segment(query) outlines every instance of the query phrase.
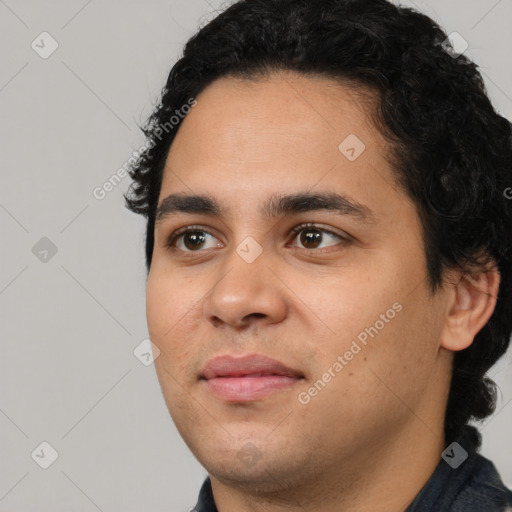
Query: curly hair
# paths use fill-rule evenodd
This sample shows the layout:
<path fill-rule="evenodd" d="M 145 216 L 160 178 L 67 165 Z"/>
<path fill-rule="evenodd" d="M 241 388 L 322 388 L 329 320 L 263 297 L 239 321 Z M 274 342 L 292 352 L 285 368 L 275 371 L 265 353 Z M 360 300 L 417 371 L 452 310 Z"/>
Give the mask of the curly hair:
<path fill-rule="evenodd" d="M 333 78 L 374 92 L 377 102 L 371 117 L 390 145 L 390 157 L 397 182 L 414 202 L 421 222 L 427 265 L 428 283 L 433 294 L 442 284 L 446 268 L 485 270 L 489 261 L 496 265 L 500 274 L 500 285 L 495 310 L 486 325 L 479 331 L 470 347 L 455 354 L 444 426 L 445 440 L 455 440 L 469 421 L 485 419 L 496 408 L 496 384 L 485 375 L 491 367 L 508 349 L 512 327 L 511 204 L 503 192 L 512 186 L 512 145 L 511 124 L 493 108 L 476 65 L 464 55 L 457 55 L 447 43 L 447 34 L 430 18 L 412 9 L 395 6 L 385 0 L 240 0 L 226 9 L 197 32 L 186 44 L 183 55 L 172 68 L 158 104 L 142 129 L 147 139 L 147 149 L 128 170 L 133 182 L 125 196 L 127 208 L 147 218 L 146 245 L 146 265 L 149 272 L 153 251 L 155 217 L 165 161 L 181 121 L 181 117 L 174 130 L 161 129 L 181 106 L 187 104 L 219 77 L 257 79 L 281 70 Z"/>

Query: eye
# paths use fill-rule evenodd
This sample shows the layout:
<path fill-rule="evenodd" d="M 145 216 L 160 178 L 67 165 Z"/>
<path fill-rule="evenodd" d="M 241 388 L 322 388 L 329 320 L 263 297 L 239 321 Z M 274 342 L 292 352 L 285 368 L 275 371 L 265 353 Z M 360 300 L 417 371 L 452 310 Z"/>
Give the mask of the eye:
<path fill-rule="evenodd" d="M 172 249 L 177 249 L 186 252 L 196 252 L 202 250 L 221 246 L 220 242 L 215 242 L 217 239 L 212 235 L 199 226 L 191 226 L 186 228 L 179 230 L 172 234 L 166 245 Z M 208 244 L 209 238 L 211 243 Z"/>
<path fill-rule="evenodd" d="M 165 246 L 171 249 L 178 250 L 186 253 L 199 252 L 202 250 L 223 246 L 220 241 L 200 226 L 188 226 L 173 233 Z M 292 244 L 293 247 L 312 250 L 321 249 L 332 246 L 339 245 L 340 242 L 348 244 L 351 240 L 324 228 L 322 228 L 312 223 L 308 223 L 297 226 L 292 230 L 293 240 L 297 240 L 300 245 Z"/>
<path fill-rule="evenodd" d="M 293 240 L 297 239 L 304 249 L 319 249 L 339 244 L 340 241 L 348 243 L 348 239 L 329 230 L 319 227 L 311 222 L 307 224 L 299 225 L 292 230 L 292 234 L 295 235 Z M 324 242 L 328 242 L 330 240 L 335 242 L 321 247 Z"/>

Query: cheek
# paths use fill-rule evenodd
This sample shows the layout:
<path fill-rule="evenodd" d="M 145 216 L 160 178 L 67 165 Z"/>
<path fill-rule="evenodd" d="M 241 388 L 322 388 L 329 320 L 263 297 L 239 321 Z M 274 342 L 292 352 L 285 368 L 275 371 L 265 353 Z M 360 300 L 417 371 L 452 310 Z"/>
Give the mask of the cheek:
<path fill-rule="evenodd" d="M 378 323 L 378 331 L 387 330 L 390 324 L 395 322 L 401 313 L 396 311 L 401 305 L 392 306 L 400 299 L 400 294 L 395 282 L 389 279 L 389 273 L 382 271 L 382 275 L 386 280 L 380 278 L 377 272 L 360 267 L 357 271 L 347 272 L 335 278 L 331 276 L 312 287 L 305 297 L 307 303 L 323 324 L 322 332 L 326 343 L 337 345 L 335 349 L 342 349 L 361 333 L 364 340 L 366 330 Z M 384 315 L 384 324 L 380 315 Z"/>
<path fill-rule="evenodd" d="M 190 287 L 183 286 L 175 279 L 160 274 L 151 270 L 148 278 L 146 292 L 146 309 L 147 321 L 150 339 L 160 349 L 160 355 L 155 361 L 155 367 L 163 393 L 168 403 L 169 409 L 183 408 L 187 404 L 181 397 L 184 384 L 189 385 L 189 381 L 193 381 L 195 375 L 187 364 L 193 356 L 194 348 L 190 341 L 190 335 L 193 331 L 193 315 L 197 313 L 193 306 L 197 301 L 197 295 L 190 291 Z"/>
<path fill-rule="evenodd" d="M 369 335 L 363 348 L 352 367 L 357 379 L 357 387 L 368 395 L 372 394 L 380 397 L 374 402 L 377 407 L 402 412 L 405 404 L 414 409 L 421 398 L 423 391 L 428 387 L 436 365 L 437 345 L 437 325 L 434 318 L 428 318 L 426 302 L 410 300 L 410 296 L 408 301 L 401 305 L 401 309 L 388 323 L 374 322 L 370 325 L 374 328 L 363 331 L 366 333 L 373 332 L 374 336 Z"/>
<path fill-rule="evenodd" d="M 315 418 L 325 425 L 339 425 L 350 443 L 357 443 L 359 438 L 368 438 L 375 434 L 375 425 L 381 425 L 382 429 L 392 429 L 410 416 L 410 409 L 415 410 L 422 397 L 422 392 L 428 385 L 435 353 L 428 341 L 428 332 L 424 331 L 415 338 L 409 338 L 415 328 L 422 327 L 417 324 L 409 326 L 409 321 L 416 322 L 418 318 L 405 307 L 379 331 L 380 323 L 375 328 L 375 320 L 379 318 L 380 308 L 375 308 L 369 316 L 374 320 L 368 325 L 359 317 L 361 327 L 350 327 L 357 334 L 348 333 L 331 342 L 326 341 L 317 353 L 318 366 L 300 399 L 308 404 L 298 409 L 303 417 Z M 366 344 L 356 339 L 359 332 L 367 333 Z M 364 330 L 373 326 L 377 331 Z M 340 332 L 344 325 L 340 324 Z"/>
<path fill-rule="evenodd" d="M 160 356 L 155 362 L 156 369 L 165 382 L 165 387 L 170 394 L 177 395 L 182 389 L 180 385 L 193 383 L 197 379 L 195 362 L 200 356 L 202 347 L 206 338 L 198 331 L 204 320 L 203 311 L 204 297 L 209 287 L 204 279 L 190 278 L 168 270 L 163 271 L 156 266 L 151 268 L 146 287 L 146 311 L 147 321 L 150 338 L 160 350 Z"/>
<path fill-rule="evenodd" d="M 427 290 L 422 285 L 411 294 L 406 272 L 402 276 L 384 268 L 380 273 L 372 272 L 372 279 L 364 271 L 339 278 L 339 284 L 326 283 L 321 294 L 316 292 L 310 296 L 312 308 L 330 329 L 321 329 L 325 334 L 317 334 L 315 338 L 315 377 L 319 378 L 331 368 L 336 375 L 329 387 L 336 394 L 322 393 L 326 402 L 340 393 L 350 393 L 352 399 L 358 402 L 362 396 L 370 396 L 377 393 L 380 398 L 372 404 L 387 403 L 387 398 L 395 400 L 379 377 L 393 389 L 397 389 L 406 396 L 415 389 L 424 387 L 435 363 L 439 322 L 430 312 L 433 307 L 429 304 Z M 338 356 L 342 357 L 341 366 L 336 364 Z"/>
<path fill-rule="evenodd" d="M 173 337 L 173 332 L 183 327 L 197 312 L 197 304 L 202 292 L 195 288 L 193 280 L 185 282 L 167 273 L 162 273 L 152 269 L 148 277 L 146 292 L 146 315 L 151 339 L 158 340 L 167 344 L 167 340 Z"/>

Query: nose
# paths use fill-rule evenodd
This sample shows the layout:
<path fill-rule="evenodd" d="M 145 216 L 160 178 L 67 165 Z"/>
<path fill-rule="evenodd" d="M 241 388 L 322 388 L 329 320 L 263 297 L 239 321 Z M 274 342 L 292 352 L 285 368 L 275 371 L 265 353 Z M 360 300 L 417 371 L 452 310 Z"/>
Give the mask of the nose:
<path fill-rule="evenodd" d="M 204 311 L 205 318 L 216 327 L 227 325 L 237 328 L 249 327 L 256 322 L 260 325 L 267 325 L 281 322 L 287 316 L 288 306 L 284 288 L 273 272 L 267 268 L 268 260 L 263 253 L 254 261 L 250 263 L 245 260 L 234 250 L 232 255 L 223 267 L 223 271 L 216 283 L 205 300 Z"/>

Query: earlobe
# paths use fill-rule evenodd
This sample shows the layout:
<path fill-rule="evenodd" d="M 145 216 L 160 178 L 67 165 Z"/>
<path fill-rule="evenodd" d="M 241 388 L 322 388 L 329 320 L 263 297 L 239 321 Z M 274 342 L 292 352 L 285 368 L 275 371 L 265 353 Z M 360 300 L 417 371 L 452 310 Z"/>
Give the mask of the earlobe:
<path fill-rule="evenodd" d="M 476 274 L 462 274 L 456 283 L 451 284 L 450 297 L 441 339 L 441 347 L 451 351 L 462 351 L 471 345 L 476 335 L 480 331 L 490 318 L 495 308 L 499 289 L 500 275 L 496 267 Z"/>

